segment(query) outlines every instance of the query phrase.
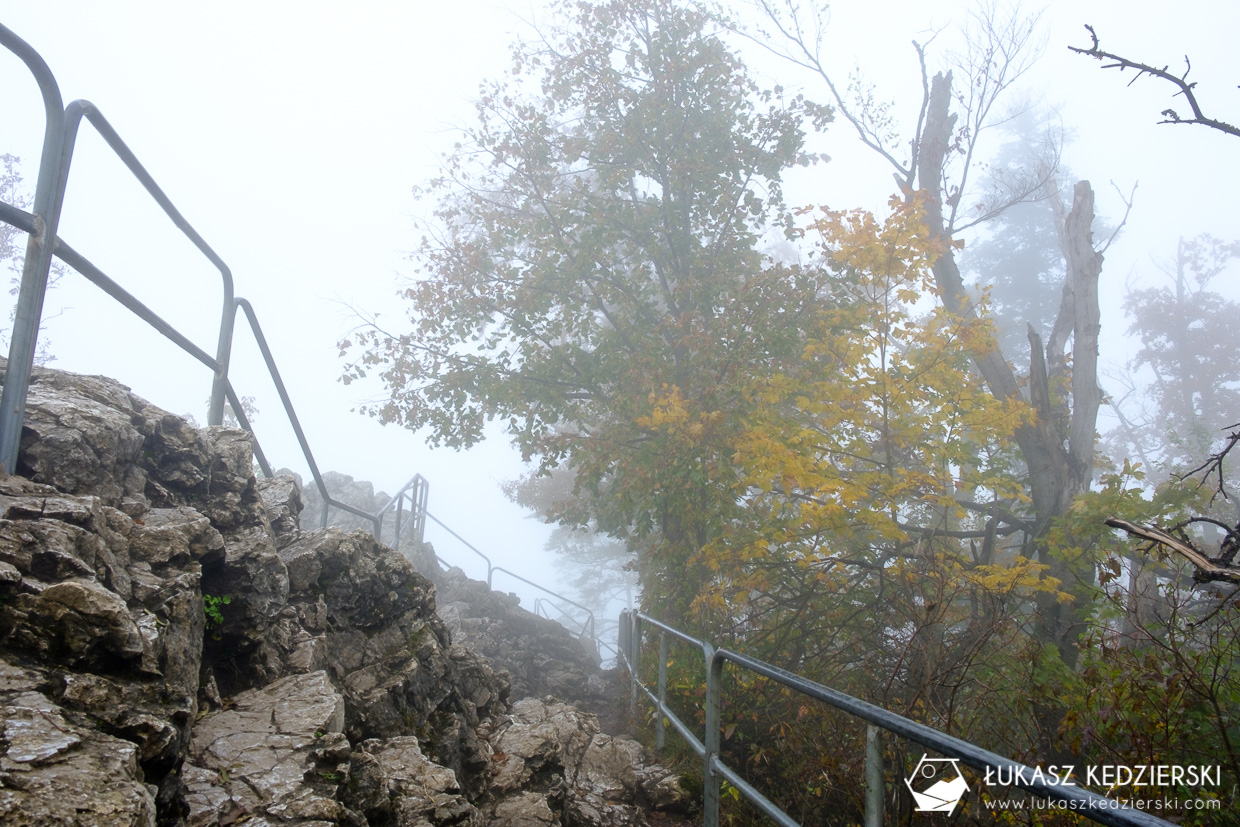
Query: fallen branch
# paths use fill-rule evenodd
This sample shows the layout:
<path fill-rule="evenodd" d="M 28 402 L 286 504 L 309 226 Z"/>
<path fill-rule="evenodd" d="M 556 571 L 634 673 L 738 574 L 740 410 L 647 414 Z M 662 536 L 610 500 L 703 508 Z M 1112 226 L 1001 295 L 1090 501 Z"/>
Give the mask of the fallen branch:
<path fill-rule="evenodd" d="M 1156 527 L 1141 526 L 1115 517 L 1110 517 L 1105 520 L 1106 525 L 1123 530 L 1130 535 L 1146 540 L 1153 544 L 1164 547 L 1186 559 L 1197 569 L 1194 575 L 1194 582 L 1209 582 L 1222 581 L 1240 584 L 1240 568 L 1229 565 L 1220 565 L 1217 561 L 1206 556 L 1190 544 Z"/>

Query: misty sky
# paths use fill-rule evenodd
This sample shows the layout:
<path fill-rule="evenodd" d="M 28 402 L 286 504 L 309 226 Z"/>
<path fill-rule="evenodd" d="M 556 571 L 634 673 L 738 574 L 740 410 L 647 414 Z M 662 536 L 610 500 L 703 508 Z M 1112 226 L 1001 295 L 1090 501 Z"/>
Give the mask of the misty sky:
<path fill-rule="evenodd" d="M 428 450 L 416 435 L 350 414 L 362 392 L 341 386 L 336 343 L 355 322 L 352 306 L 400 323 L 397 278 L 415 274 L 406 252 L 416 247 L 414 185 L 427 180 L 470 116 L 478 83 L 507 69 L 507 44 L 546 15 L 540 4 L 479 2 L 215 2 L 208 4 L 81 0 L 3 1 L 0 21 L 37 48 L 57 75 L 65 101 L 84 97 L 97 104 L 184 213 L 233 269 L 238 294 L 251 299 L 261 317 L 321 468 L 338 470 L 391 491 L 416 471 L 431 479 L 431 510 L 508 568 L 551 580 L 539 551 L 548 531 L 501 497 L 497 483 L 521 473 L 520 463 L 499 437 L 467 454 Z M 1118 307 L 1126 286 L 1158 278 L 1153 262 L 1171 257 L 1178 237 L 1208 232 L 1225 239 L 1240 237 L 1233 207 L 1240 142 L 1198 127 L 1155 125 L 1159 111 L 1174 104 L 1165 85 L 1100 70 L 1096 62 L 1068 53 L 1066 45 L 1088 45 L 1082 23 L 1094 24 L 1106 48 L 1177 69 L 1188 52 L 1202 102 L 1220 119 L 1240 122 L 1239 4 L 1231 0 L 1158 2 L 1051 2 L 1044 13 L 1045 55 L 1025 82 L 1025 94 L 1058 114 L 1074 138 L 1065 159 L 1075 174 L 1094 182 L 1101 216 L 1116 220 L 1123 209 L 1110 181 L 1127 191 L 1140 182 L 1128 229 L 1108 253 L 1102 278 L 1104 359 L 1119 365 L 1127 357 Z M 213 353 L 220 301 L 218 277 L 156 210 L 88 127 L 82 128 L 60 231 L 63 238 Z M 48 331 L 59 368 L 115 376 L 163 408 L 204 418 L 210 378 L 206 370 L 133 320 L 81 278 L 70 277 L 49 299 Z M 944 28 L 930 49 L 932 69 L 943 57 L 965 4 L 900 1 L 834 3 L 830 54 L 841 76 L 856 64 L 887 95 L 908 106 L 920 83 L 910 41 Z M 836 123 L 812 145 L 834 159 L 787 184 L 788 202 L 881 209 L 892 189 L 890 173 L 861 147 L 845 125 Z M 0 151 L 21 155 L 32 190 L 43 126 L 36 87 L 19 60 L 0 53 Z M 256 350 L 240 332 L 233 358 L 235 387 L 259 401 L 258 435 L 274 464 L 304 468 L 273 391 L 256 368 Z M 825 101 L 826 91 L 786 64 L 746 51 L 760 84 L 779 84 Z M 455 559 L 462 552 L 436 539 L 440 552 Z"/>

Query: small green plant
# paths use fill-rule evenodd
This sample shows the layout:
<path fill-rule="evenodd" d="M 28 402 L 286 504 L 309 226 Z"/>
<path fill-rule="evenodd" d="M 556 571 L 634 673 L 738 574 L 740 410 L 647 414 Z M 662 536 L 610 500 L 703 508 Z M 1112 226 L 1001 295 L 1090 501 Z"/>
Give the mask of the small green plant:
<path fill-rule="evenodd" d="M 222 626 L 224 620 L 222 612 L 222 606 L 227 605 L 231 602 L 231 597 L 227 595 L 219 596 L 203 594 L 204 612 L 207 628 L 216 628 Z"/>

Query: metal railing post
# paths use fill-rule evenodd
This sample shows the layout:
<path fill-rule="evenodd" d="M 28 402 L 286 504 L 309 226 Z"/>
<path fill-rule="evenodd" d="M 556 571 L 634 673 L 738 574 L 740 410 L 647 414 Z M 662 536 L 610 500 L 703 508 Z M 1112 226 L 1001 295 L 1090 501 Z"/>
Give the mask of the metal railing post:
<path fill-rule="evenodd" d="M 882 749 L 881 730 L 875 724 L 868 724 L 866 728 L 866 752 L 865 775 L 866 784 L 865 807 L 865 827 L 882 827 L 885 794 Z"/>
<path fill-rule="evenodd" d="M 705 704 L 704 771 L 704 827 L 718 827 L 720 816 L 721 794 L 721 778 L 716 775 L 714 765 L 721 749 L 721 684 L 724 659 L 714 657 L 715 649 L 707 642 L 703 647 L 707 670 L 707 679 Z"/>
<path fill-rule="evenodd" d="M 631 684 L 640 691 L 703 761 L 703 825 L 718 827 L 725 781 L 730 795 L 743 798 L 781 827 L 797 827 L 801 825 L 722 759 L 722 705 L 724 662 L 770 679 L 792 690 L 867 722 L 865 777 L 865 827 L 879 827 L 883 822 L 886 791 L 883 764 L 883 731 L 907 739 L 988 775 L 996 770 L 1006 773 L 1016 788 L 1066 805 L 1062 808 L 1111 827 L 1171 827 L 1171 823 L 1122 802 L 1063 781 L 1045 777 L 1043 773 L 938 730 L 764 662 L 693 637 L 653 617 L 630 609 L 621 614 L 624 629 L 630 616 L 636 629 L 643 623 L 651 624 L 667 635 L 701 650 L 706 658 L 705 731 L 702 739 L 665 704 L 662 698 L 642 682 L 632 667 Z M 634 653 L 641 647 L 622 630 L 620 642 Z"/>
<path fill-rule="evenodd" d="M 666 704 L 668 645 L 666 632 L 660 631 L 658 684 L 657 691 L 660 704 Z M 656 717 L 656 751 L 661 753 L 665 742 L 665 718 L 660 710 Z"/>
<path fill-rule="evenodd" d="M 420 545 L 424 542 L 425 527 L 426 523 L 428 494 L 428 483 L 419 476 L 413 491 L 411 509 L 411 513 L 415 515 L 414 529 L 416 542 Z"/>
<path fill-rule="evenodd" d="M 629 610 L 625 609 L 620 612 L 617 628 L 617 644 L 618 652 L 622 654 L 620 665 L 626 665 L 625 661 L 628 651 L 628 634 Z"/>
<path fill-rule="evenodd" d="M 416 545 L 421 546 L 424 536 L 428 484 L 421 474 L 416 474 L 402 486 L 378 512 L 377 519 L 376 539 L 381 539 L 385 516 L 390 510 L 395 512 L 392 547 L 397 549 L 405 532 L 405 523 L 412 523 Z M 407 499 L 409 503 L 409 516 L 405 517 L 404 508 Z M 472 550 L 477 551 L 467 544 Z"/>
<path fill-rule="evenodd" d="M 630 692 L 635 691 L 637 678 L 631 659 L 631 612 L 627 609 L 623 609 L 620 614 L 617 626 L 617 657 L 618 665 L 624 667 L 628 673 Z M 632 708 L 629 712 L 629 735 L 635 734 L 632 722 Z"/>
<path fill-rule="evenodd" d="M 51 70 L 36 51 L 6 27 L 0 24 L 0 42 L 23 61 L 39 85 L 45 108 L 45 130 L 33 208 L 36 230 L 29 235 L 15 312 L 3 391 L 0 395 L 0 463 L 5 473 L 15 473 L 30 377 L 32 372 L 46 290 L 67 178 L 67 158 L 64 141 L 65 123 L 62 98 Z"/>
<path fill-rule="evenodd" d="M 636 735 L 638 731 L 638 695 L 642 623 L 639 613 L 631 613 L 632 623 L 629 641 L 630 650 L 629 654 L 631 673 L 633 679 L 630 686 L 630 703 L 629 714 L 631 734 Z"/>
<path fill-rule="evenodd" d="M 96 106 L 88 101 L 79 99 L 65 107 L 62 146 L 61 175 L 67 176 L 71 156 L 82 119 L 88 120 L 107 144 L 174 224 L 220 272 L 223 292 L 223 302 L 208 415 L 208 426 L 219 426 L 223 423 L 222 411 L 228 387 L 228 374 L 235 317 L 234 288 L 231 270 L 183 216 Z M 64 181 L 60 187 L 63 198 Z"/>
<path fill-rule="evenodd" d="M 27 233 L 28 238 L 7 366 L 0 395 L 0 471 L 15 473 L 51 258 L 57 257 L 214 372 L 207 419 L 210 426 L 222 425 L 224 403 L 232 404 L 240 426 L 250 433 L 255 456 L 264 477 L 274 474 L 228 377 L 237 310 L 244 312 L 323 502 L 319 526 L 326 529 L 333 507 L 370 520 L 374 537 L 381 540 L 385 511 L 396 505 L 395 543 L 399 544 L 404 526 L 404 497 L 408 495 L 417 544 L 423 544 L 427 513 L 428 483 L 417 474 L 392 502 L 375 514 L 333 499 L 323 481 L 251 303 L 235 296 L 231 270 L 190 224 L 97 107 L 85 100 L 75 100 L 65 106 L 54 76 L 41 55 L 8 28 L 0 24 L 0 45 L 21 59 L 40 87 L 45 113 L 45 131 L 32 214 L 7 202 L 0 202 L 0 222 Z M 76 141 L 83 119 L 88 122 L 172 222 L 219 271 L 223 290 L 223 307 L 214 359 L 57 236 L 57 230 Z M 525 578 L 492 565 L 489 558 L 467 545 L 488 563 L 487 584 L 492 585 L 494 572 L 506 573 L 586 612 L 582 633 L 597 645 L 594 615 L 588 608 Z"/>
<path fill-rule="evenodd" d="M 217 346 L 217 369 L 213 376 L 207 416 L 209 426 L 221 426 L 223 422 L 224 399 L 229 382 L 228 374 L 231 354 L 231 347 L 235 318 L 232 312 L 234 297 L 229 291 L 224 298 L 224 311 L 222 315 Z M 231 291 L 231 283 L 225 288 Z"/>

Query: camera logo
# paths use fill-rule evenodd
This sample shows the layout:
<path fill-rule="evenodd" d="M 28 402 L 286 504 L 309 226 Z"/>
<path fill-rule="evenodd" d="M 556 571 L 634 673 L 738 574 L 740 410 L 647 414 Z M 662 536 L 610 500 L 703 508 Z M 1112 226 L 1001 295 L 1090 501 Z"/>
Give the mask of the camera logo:
<path fill-rule="evenodd" d="M 931 759 L 924 754 L 911 775 L 904 781 L 915 799 L 917 812 L 938 812 L 951 813 L 969 788 L 958 766 L 958 758 Z"/>

